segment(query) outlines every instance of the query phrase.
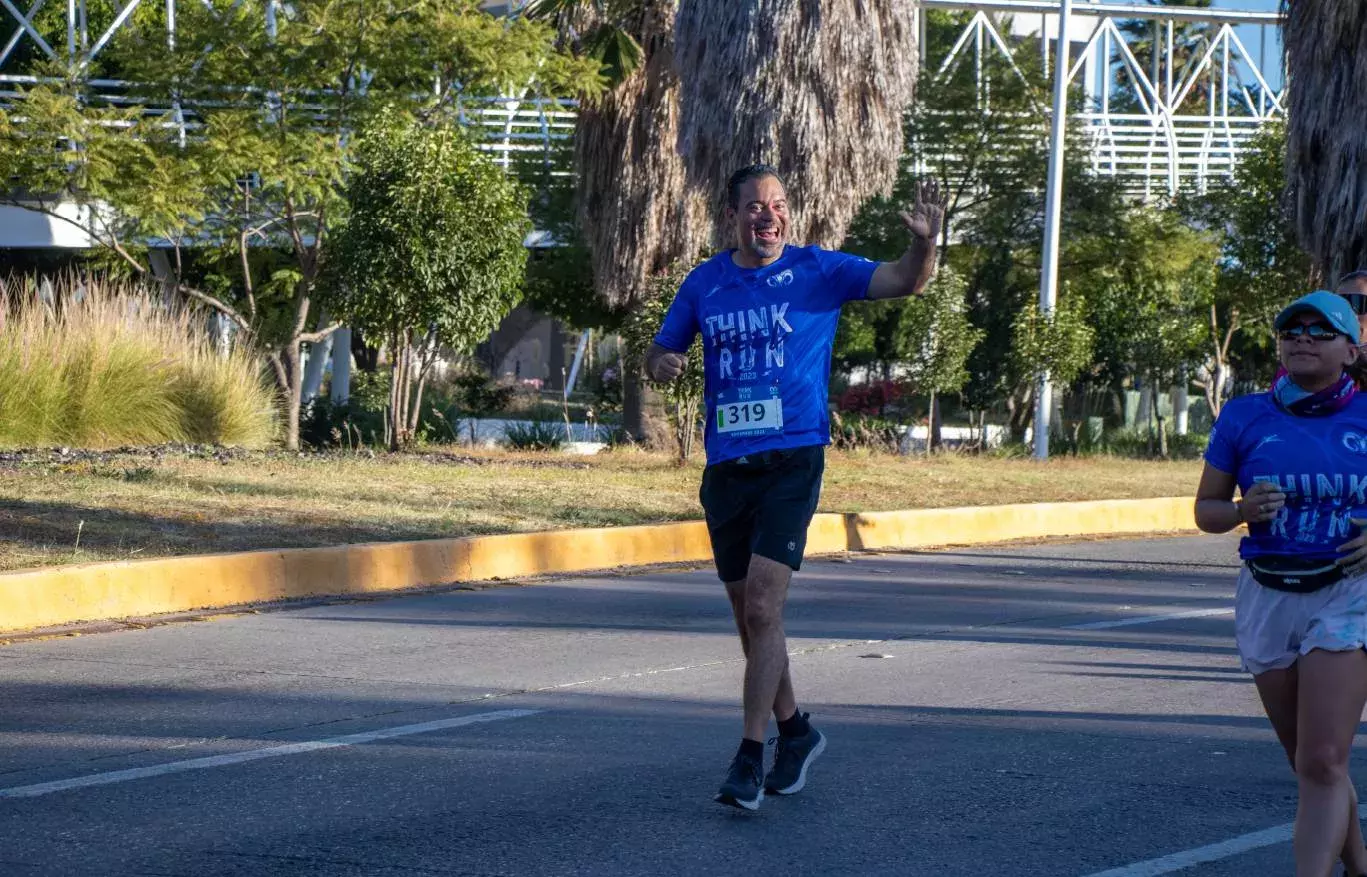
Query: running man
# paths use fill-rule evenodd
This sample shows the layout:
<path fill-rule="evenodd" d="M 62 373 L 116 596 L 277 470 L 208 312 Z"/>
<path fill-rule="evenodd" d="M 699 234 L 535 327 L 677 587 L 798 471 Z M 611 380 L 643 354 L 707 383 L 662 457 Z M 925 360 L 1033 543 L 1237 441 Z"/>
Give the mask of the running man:
<path fill-rule="evenodd" d="M 798 709 L 789 669 L 782 614 L 792 573 L 801 567 L 809 522 L 817 506 L 829 435 L 828 386 L 833 343 L 841 307 L 850 300 L 899 298 L 922 293 L 933 273 L 945 202 L 934 182 L 920 184 L 913 207 L 901 216 L 912 236 L 909 248 L 897 262 L 879 263 L 848 254 L 788 244 L 789 210 L 784 184 L 773 166 L 756 165 L 737 170 L 728 182 L 726 220 L 734 232 L 735 247 L 696 267 L 683 283 L 647 356 L 646 371 L 658 383 L 673 380 L 684 371 L 687 351 L 697 333 L 703 333 L 706 406 L 705 443 L 708 461 L 700 492 L 719 578 L 725 583 L 745 656 L 743 738 L 716 801 L 749 810 L 758 809 L 765 792 L 790 795 L 803 789 L 811 763 L 825 750 L 826 739 Z M 772 770 L 763 775 L 764 741 L 771 711 L 777 720 L 779 736 Z"/>

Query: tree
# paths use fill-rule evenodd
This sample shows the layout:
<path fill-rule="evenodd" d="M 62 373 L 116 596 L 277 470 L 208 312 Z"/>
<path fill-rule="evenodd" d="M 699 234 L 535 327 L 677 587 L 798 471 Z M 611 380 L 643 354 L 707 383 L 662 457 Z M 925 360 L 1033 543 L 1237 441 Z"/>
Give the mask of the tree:
<path fill-rule="evenodd" d="M 320 343 L 336 326 L 317 323 L 316 298 L 333 226 L 344 210 L 341 196 L 354 135 L 381 106 L 397 103 L 427 114 L 514 88 L 548 93 L 595 92 L 597 68 L 554 51 L 551 30 L 530 20 L 502 21 L 479 10 L 478 0 L 301 0 L 287 4 L 243 0 L 178 6 L 174 42 L 168 46 L 165 13 L 155 8 L 133 17 L 95 65 L 40 69 L 40 83 L 25 92 L 25 113 L 0 118 L 0 176 L 23 181 L 28 191 L 9 195 L 7 201 L 76 223 L 139 274 L 158 274 L 168 289 L 209 305 L 264 349 L 286 408 L 286 445 L 297 448 L 304 345 Z M 114 71 L 128 83 L 128 96 L 140 106 L 124 110 L 86 100 L 89 78 Z M 220 250 L 216 284 L 194 270 L 207 250 Z M 170 259 L 144 249 L 151 240 L 169 242 Z M 73 202 L 82 212 L 71 220 L 60 207 Z M 32 149 L 32 144 L 57 142 L 59 149 Z"/>
<path fill-rule="evenodd" d="M 945 241 L 956 240 L 945 259 L 966 282 L 967 313 L 972 324 L 986 333 L 967 360 L 969 379 L 962 389 L 967 405 L 980 412 L 1005 401 L 1013 436 L 1022 437 L 1032 411 L 1035 371 L 1030 361 L 1012 354 L 1018 316 L 1038 299 L 1048 150 L 1048 84 L 1037 53 L 1022 46 L 1010 46 L 1010 55 L 986 53 L 980 67 L 968 62 L 952 66 L 920 84 L 917 104 L 906 116 L 906 153 L 891 198 L 874 198 L 863 207 L 851 229 L 849 249 L 874 259 L 893 258 L 904 239 L 896 211 L 921 174 L 937 177 L 951 196 L 945 223 Z M 1091 174 L 1089 142 L 1077 126 L 1069 126 L 1066 146 L 1061 276 L 1087 270 L 1104 247 L 1082 247 L 1081 243 L 1118 237 L 1116 216 L 1123 213 L 1122 191 L 1114 181 Z M 887 317 L 879 311 L 849 308 L 842 315 L 841 339 L 873 343 L 858 356 L 880 358 L 894 347 Z M 945 57 L 971 15 L 930 10 L 926 14 L 929 57 Z"/>
<path fill-rule="evenodd" d="M 1214 235 L 1191 228 L 1175 210 L 1139 206 L 1131 208 L 1124 215 L 1125 234 L 1118 240 L 1104 241 L 1105 253 L 1097 255 L 1097 266 L 1076 281 L 1088 305 L 1088 322 L 1097 329 L 1097 350 L 1103 360 L 1122 365 L 1132 375 L 1140 378 L 1151 399 L 1152 411 L 1157 412 L 1157 388 L 1170 385 L 1207 354 L 1210 340 L 1209 312 L 1215 297 L 1218 243 Z M 1166 436 L 1160 416 L 1157 435 L 1161 454 L 1166 456 Z"/>
<path fill-rule="evenodd" d="M 557 21 L 565 45 L 598 63 L 613 86 L 603 98 L 582 108 L 576 124 L 576 166 L 580 182 L 579 217 L 591 255 L 597 292 L 614 308 L 632 310 L 653 278 L 677 261 L 692 262 L 714 240 L 723 180 L 735 167 L 763 158 L 803 180 L 791 195 L 803 203 L 796 239 L 838 245 L 859 202 L 891 184 L 900 150 L 900 119 L 914 85 L 916 49 L 908 0 L 879 0 L 869 6 L 878 27 L 858 18 L 853 5 L 828 5 L 819 17 L 803 12 L 805 5 L 765 0 L 757 11 L 752 4 L 670 0 L 534 0 L 528 14 Z M 640 434 L 639 374 L 625 380 L 624 421 L 629 432 Z"/>
<path fill-rule="evenodd" d="M 526 15 L 556 23 L 564 47 L 597 66 L 609 87 L 599 98 L 582 103 L 575 124 L 575 168 L 578 181 L 577 217 L 590 258 L 596 293 L 610 310 L 628 312 L 637 308 L 653 279 L 677 262 L 692 263 L 712 239 L 714 218 L 709 199 L 687 184 L 683 159 L 674 147 L 679 132 L 679 74 L 675 65 L 675 20 L 679 0 L 533 0 Z M 623 374 L 623 429 L 636 439 L 644 435 L 643 376 L 638 368 Z"/>
<path fill-rule="evenodd" d="M 1204 197 L 1193 195 L 1183 199 L 1184 210 L 1193 220 L 1216 234 L 1221 245 L 1216 287 L 1209 313 L 1209 351 L 1199 382 L 1213 414 L 1218 415 L 1237 363 L 1239 349 L 1235 341 L 1250 341 L 1243 330 L 1250 326 L 1260 329 L 1268 325 L 1279 307 L 1303 294 L 1311 281 L 1311 262 L 1296 240 L 1296 231 L 1283 206 L 1286 132 L 1283 125 L 1273 125 L 1255 137 L 1242 155 L 1232 178 L 1214 181 Z M 1268 353 L 1266 332 L 1255 331 L 1248 346 L 1255 362 L 1261 365 L 1276 359 Z"/>
<path fill-rule="evenodd" d="M 1294 211 L 1299 240 L 1309 254 L 1318 279 L 1332 281 L 1338 274 L 1367 266 L 1367 191 L 1362 184 L 1362 169 L 1367 166 L 1367 138 L 1363 135 L 1362 120 L 1367 118 L 1367 79 L 1361 61 L 1367 38 L 1367 4 L 1334 0 L 1284 0 L 1282 7 L 1284 18 L 1283 38 L 1289 71 L 1288 99 L 1287 194 Z"/>
<path fill-rule="evenodd" d="M 703 347 L 700 335 L 694 341 L 687 353 L 687 365 L 684 373 L 671 382 L 655 385 L 665 398 L 680 460 L 684 463 L 689 459 L 698 429 L 700 408 L 704 392 Z M 652 279 L 640 306 L 625 321 L 623 332 L 630 358 L 629 367 L 634 370 L 642 370 L 647 351 L 662 324 L 669 307 L 692 266 L 685 263 L 677 263 Z"/>
<path fill-rule="evenodd" d="M 872 195 L 890 195 L 903 151 L 903 117 L 912 100 L 918 71 L 914 4 L 909 0 L 867 0 L 861 3 L 806 4 L 782 0 L 681 0 L 676 28 L 677 65 L 682 78 L 677 148 L 687 159 L 690 183 L 715 205 L 729 175 L 738 167 L 763 161 L 794 177 L 792 239 L 800 242 L 839 247 L 861 204 Z"/>
<path fill-rule="evenodd" d="M 1089 323 L 1082 298 L 1065 288 L 1051 314 L 1042 313 L 1036 300 L 1028 299 L 1014 317 L 1009 352 L 1016 374 L 1031 375 L 1047 372 L 1054 383 L 1068 385 L 1078 378 L 1092 362 L 1096 333 Z"/>
<path fill-rule="evenodd" d="M 354 149 L 355 170 L 345 189 L 349 218 L 334 233 L 331 264 L 337 307 L 353 324 L 387 339 L 393 363 L 389 409 L 391 449 L 397 450 L 409 443 L 418 426 L 425 382 L 442 348 L 468 352 L 489 335 L 519 300 L 527 256 L 524 240 L 531 227 L 526 212 L 526 192 L 447 118 L 422 124 L 391 110 L 376 117 Z"/>
<path fill-rule="evenodd" d="M 986 333 L 972 325 L 966 313 L 966 284 L 964 278 L 951 268 L 941 267 L 936 277 L 921 296 L 908 301 L 898 325 L 897 333 L 908 380 L 916 391 L 929 396 L 929 426 L 927 451 L 938 445 L 937 397 L 942 394 L 956 392 L 968 381 L 967 359 Z"/>

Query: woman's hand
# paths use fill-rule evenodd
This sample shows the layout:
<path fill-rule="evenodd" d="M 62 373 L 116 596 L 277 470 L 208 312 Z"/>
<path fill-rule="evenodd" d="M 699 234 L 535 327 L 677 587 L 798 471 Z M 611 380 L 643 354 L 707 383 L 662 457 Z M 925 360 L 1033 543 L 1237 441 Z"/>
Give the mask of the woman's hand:
<path fill-rule="evenodd" d="M 1357 576 L 1367 571 L 1364 565 L 1367 560 L 1367 530 L 1367 519 L 1357 518 L 1351 518 L 1350 522 L 1360 530 L 1359 535 L 1338 547 L 1339 553 L 1346 555 L 1337 559 L 1337 564 L 1343 567 L 1350 576 Z"/>
<path fill-rule="evenodd" d="M 1265 523 L 1272 521 L 1286 504 L 1286 495 L 1275 482 L 1256 482 L 1244 496 L 1238 506 L 1240 521 L 1246 524 Z"/>

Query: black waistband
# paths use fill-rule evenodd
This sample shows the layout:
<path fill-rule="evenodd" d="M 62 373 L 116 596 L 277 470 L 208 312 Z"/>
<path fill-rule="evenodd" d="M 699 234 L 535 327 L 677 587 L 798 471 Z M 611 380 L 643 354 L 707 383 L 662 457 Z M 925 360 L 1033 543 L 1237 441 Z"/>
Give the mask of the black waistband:
<path fill-rule="evenodd" d="M 1246 561 L 1246 565 L 1254 579 L 1260 584 L 1276 590 L 1293 593 L 1311 593 L 1332 585 L 1344 579 L 1347 575 L 1344 567 L 1328 560 L 1312 561 L 1295 560 L 1283 558 L 1258 558 Z"/>
<path fill-rule="evenodd" d="M 721 462 L 713 465 L 723 468 L 750 468 L 767 467 L 799 455 L 825 451 L 823 445 L 807 445 L 797 447 L 768 450 L 756 452 Z"/>

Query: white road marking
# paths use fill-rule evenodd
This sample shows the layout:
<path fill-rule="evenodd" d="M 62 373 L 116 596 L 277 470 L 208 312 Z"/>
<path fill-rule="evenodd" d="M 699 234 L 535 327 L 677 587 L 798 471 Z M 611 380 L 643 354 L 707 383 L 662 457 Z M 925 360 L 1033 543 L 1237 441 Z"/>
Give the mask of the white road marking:
<path fill-rule="evenodd" d="M 1213 608 L 1194 610 L 1165 614 L 1069 625 L 1064 629 L 1077 630 L 1100 630 L 1141 625 L 1166 621 L 1194 618 L 1220 616 L 1233 614 L 1234 608 Z"/>
<path fill-rule="evenodd" d="M 288 756 L 471 725 L 535 715 L 544 710 L 510 709 L 476 714 L 422 723 L 399 726 L 320 740 L 300 742 L 236 753 L 192 759 L 139 768 L 101 773 L 69 779 L 1 789 L 0 798 L 30 798 L 74 789 L 113 784 L 182 772 L 233 765 L 263 759 Z"/>
<path fill-rule="evenodd" d="M 1232 857 L 1249 851 L 1290 841 L 1292 837 L 1293 823 L 1288 823 L 1267 829 L 1242 835 L 1220 842 L 1117 868 L 1091 874 L 1085 877 L 1154 877 L 1192 868 L 1199 865 Z"/>

